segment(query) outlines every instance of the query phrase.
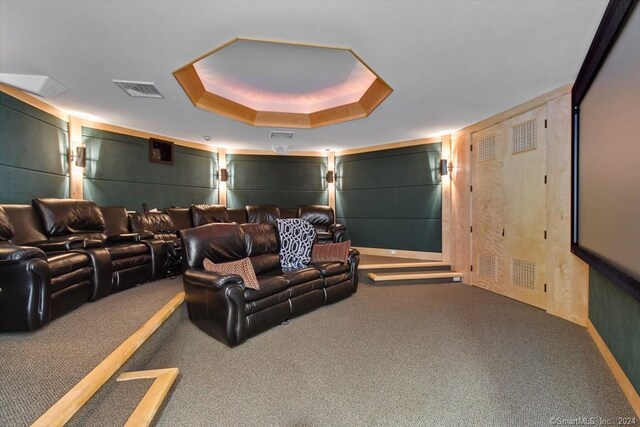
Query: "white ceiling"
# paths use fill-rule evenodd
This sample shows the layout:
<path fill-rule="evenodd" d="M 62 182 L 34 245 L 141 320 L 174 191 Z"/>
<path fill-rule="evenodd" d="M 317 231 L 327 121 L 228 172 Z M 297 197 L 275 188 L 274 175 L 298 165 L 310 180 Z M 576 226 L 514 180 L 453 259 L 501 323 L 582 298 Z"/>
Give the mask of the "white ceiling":
<path fill-rule="evenodd" d="M 344 149 L 426 137 L 466 126 L 574 80 L 605 9 L 606 0 L 572 0 L 346 1 L 123 1 L 119 0 L 67 1 L 52 0 L 40 1 L 0 0 L 0 73 L 48 75 L 69 88 L 66 92 L 46 101 L 64 110 L 89 113 L 108 123 L 203 143 L 202 135 L 211 135 L 211 145 L 232 148 L 270 149 L 269 128 L 253 127 L 194 108 L 171 73 L 200 55 L 237 36 L 353 48 L 395 91 L 367 118 L 316 129 L 295 131 L 293 150 Z M 162 100 L 130 98 L 113 83 L 112 79 L 153 81 L 166 98 Z"/>

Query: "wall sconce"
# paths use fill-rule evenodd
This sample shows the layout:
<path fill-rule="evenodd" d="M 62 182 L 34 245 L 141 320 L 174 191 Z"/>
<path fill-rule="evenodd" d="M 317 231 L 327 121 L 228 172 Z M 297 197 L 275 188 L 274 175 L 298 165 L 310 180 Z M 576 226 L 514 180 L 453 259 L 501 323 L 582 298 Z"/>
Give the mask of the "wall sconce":
<path fill-rule="evenodd" d="M 221 182 L 227 182 L 228 178 L 228 172 L 226 168 L 223 168 L 219 170 L 219 177 Z"/>
<path fill-rule="evenodd" d="M 69 151 L 69 159 L 71 162 L 75 162 L 75 166 L 82 168 L 86 168 L 86 147 L 82 146 L 77 146 L 74 153 L 73 149 Z"/>
<path fill-rule="evenodd" d="M 452 171 L 453 167 L 452 163 L 449 163 L 447 159 L 441 159 L 440 162 L 440 172 L 442 176 L 448 175 L 451 171 Z"/>
<path fill-rule="evenodd" d="M 326 177 L 327 183 L 334 183 L 335 178 L 335 174 L 333 170 L 329 170 L 328 172 L 327 170 Z"/>

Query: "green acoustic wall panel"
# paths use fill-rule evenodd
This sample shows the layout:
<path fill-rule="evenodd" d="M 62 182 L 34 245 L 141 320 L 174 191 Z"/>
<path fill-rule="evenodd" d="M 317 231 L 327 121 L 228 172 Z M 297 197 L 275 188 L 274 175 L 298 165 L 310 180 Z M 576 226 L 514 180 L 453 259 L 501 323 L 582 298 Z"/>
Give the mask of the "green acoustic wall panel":
<path fill-rule="evenodd" d="M 240 155 L 228 154 L 227 159 L 227 168 L 229 175 L 227 186 L 227 205 L 231 208 L 240 208 L 250 204 L 272 204 L 282 207 L 294 207 L 307 204 L 328 204 L 328 197 L 327 184 L 325 177 L 328 165 L 326 157 L 288 156 L 248 155 Z"/>
<path fill-rule="evenodd" d="M 437 143 L 336 157 L 336 199 L 337 221 L 347 226 L 347 238 L 351 239 L 355 246 L 435 252 L 442 252 L 442 191 L 439 164 L 441 157 L 441 144 Z"/>
<path fill-rule="evenodd" d="M 83 140 L 87 148 L 87 165 L 85 169 L 84 190 L 84 197 L 101 205 L 120 205 L 132 210 L 140 210 L 143 201 L 150 207 L 162 209 L 169 206 L 188 206 L 195 203 L 218 203 L 217 180 L 217 153 L 174 145 L 174 165 L 154 163 L 149 162 L 148 139 L 83 127 Z"/>
<path fill-rule="evenodd" d="M 640 393 L 640 302 L 604 277 L 594 269 L 590 267 L 589 278 L 589 318 L 592 323 L 611 351 L 635 389 Z"/>
<path fill-rule="evenodd" d="M 0 93 L 0 183 L 0 203 L 30 203 L 32 198 L 41 197 L 51 197 L 66 198 L 69 193 L 69 180 L 66 156 L 68 144 L 68 135 L 66 122 L 35 108 L 4 93 Z"/>

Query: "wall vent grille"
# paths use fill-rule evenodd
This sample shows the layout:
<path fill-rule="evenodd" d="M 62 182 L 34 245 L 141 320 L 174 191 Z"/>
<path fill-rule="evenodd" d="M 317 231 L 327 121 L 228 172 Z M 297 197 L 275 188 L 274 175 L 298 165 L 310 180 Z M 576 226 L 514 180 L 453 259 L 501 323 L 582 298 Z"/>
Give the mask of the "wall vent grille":
<path fill-rule="evenodd" d="M 531 290 L 535 290 L 536 272 L 536 263 L 517 259 L 512 259 L 512 284 L 517 287 Z"/>
<path fill-rule="evenodd" d="M 480 139 L 478 146 L 478 161 L 480 162 L 492 160 L 496 159 L 495 142 L 496 137 L 495 134 Z"/>
<path fill-rule="evenodd" d="M 484 278 L 490 280 L 496 280 L 496 256 L 492 255 L 484 254 L 479 254 L 479 275 Z"/>
<path fill-rule="evenodd" d="M 139 82 L 135 81 L 115 80 L 111 80 L 131 97 L 154 98 L 159 99 L 163 99 L 164 97 L 157 89 L 152 82 Z"/>
<path fill-rule="evenodd" d="M 537 149 L 536 119 L 523 123 L 513 127 L 512 155 L 522 152 Z"/>

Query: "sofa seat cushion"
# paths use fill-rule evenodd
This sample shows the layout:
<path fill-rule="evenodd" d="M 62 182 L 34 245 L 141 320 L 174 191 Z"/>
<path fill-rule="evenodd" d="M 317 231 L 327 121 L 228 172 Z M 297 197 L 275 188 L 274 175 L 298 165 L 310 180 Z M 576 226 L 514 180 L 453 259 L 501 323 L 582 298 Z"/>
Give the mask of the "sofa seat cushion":
<path fill-rule="evenodd" d="M 150 255 L 135 255 L 137 256 L 132 256 L 115 260 L 112 260 L 112 266 L 114 272 L 128 269 L 139 266 L 146 265 L 151 266 L 152 261 Z"/>
<path fill-rule="evenodd" d="M 332 276 L 347 272 L 350 270 L 349 264 L 341 262 L 320 262 L 316 263 L 312 263 L 309 265 L 320 271 L 323 277 Z"/>
<path fill-rule="evenodd" d="M 291 286 L 288 289 L 290 299 L 295 297 L 312 291 L 318 289 L 322 289 L 324 285 L 324 281 L 321 277 L 312 281 L 306 282 Z"/>
<path fill-rule="evenodd" d="M 287 288 L 287 281 L 284 277 L 279 275 L 271 276 L 264 276 L 262 275 L 257 277 L 260 288 L 259 290 L 249 288 L 245 288 L 244 295 L 247 302 L 258 300 L 274 294 L 284 290 Z"/>
<path fill-rule="evenodd" d="M 51 273 L 51 277 L 55 277 L 63 275 L 85 267 L 88 267 L 90 263 L 88 255 L 81 253 L 70 252 L 49 256 L 47 262 Z"/>
<path fill-rule="evenodd" d="M 54 294 L 63 290 L 79 284 L 86 287 L 91 287 L 91 281 L 92 269 L 89 267 L 84 267 L 73 271 L 51 278 L 51 292 Z"/>
<path fill-rule="evenodd" d="M 290 296 L 290 291 L 286 289 L 271 295 L 255 300 L 245 302 L 245 316 L 259 311 L 276 305 L 286 301 Z"/>
<path fill-rule="evenodd" d="M 350 280 L 350 273 L 348 272 L 344 272 L 346 273 L 342 273 L 335 275 L 331 276 L 327 276 L 325 279 L 324 286 L 327 288 L 344 282 Z"/>
<path fill-rule="evenodd" d="M 279 272 L 280 276 L 281 275 L 287 280 L 288 286 L 296 285 L 302 283 L 309 282 L 318 279 L 322 277 L 320 272 L 316 269 L 309 267 L 298 269 L 284 269 Z"/>
<path fill-rule="evenodd" d="M 148 254 L 149 250 L 146 244 L 140 243 L 136 243 L 134 244 L 125 244 L 116 246 L 112 246 L 107 248 L 112 260 L 116 260 Z"/>

